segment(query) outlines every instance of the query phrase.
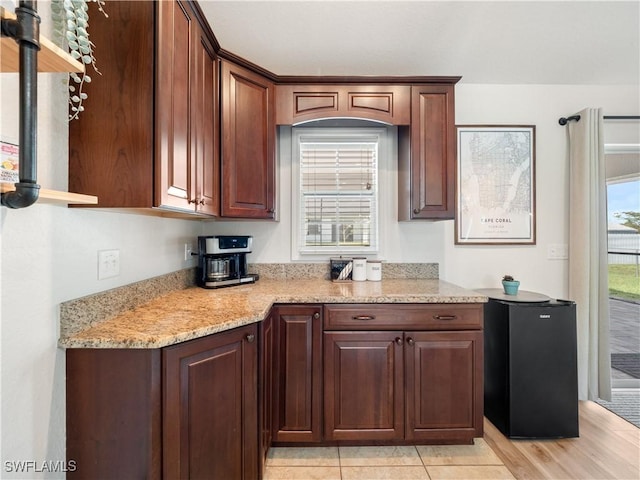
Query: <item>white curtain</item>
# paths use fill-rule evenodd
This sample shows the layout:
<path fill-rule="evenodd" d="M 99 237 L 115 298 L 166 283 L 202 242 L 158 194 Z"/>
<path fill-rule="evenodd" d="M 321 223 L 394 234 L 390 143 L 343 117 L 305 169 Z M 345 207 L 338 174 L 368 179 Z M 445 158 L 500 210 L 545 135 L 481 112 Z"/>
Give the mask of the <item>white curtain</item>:
<path fill-rule="evenodd" d="M 578 113 L 580 120 L 568 123 L 570 172 L 569 251 L 569 297 L 576 302 L 577 320 L 579 400 L 611 399 L 608 278 L 606 184 L 604 155 L 603 118 L 601 109 L 588 108 Z"/>

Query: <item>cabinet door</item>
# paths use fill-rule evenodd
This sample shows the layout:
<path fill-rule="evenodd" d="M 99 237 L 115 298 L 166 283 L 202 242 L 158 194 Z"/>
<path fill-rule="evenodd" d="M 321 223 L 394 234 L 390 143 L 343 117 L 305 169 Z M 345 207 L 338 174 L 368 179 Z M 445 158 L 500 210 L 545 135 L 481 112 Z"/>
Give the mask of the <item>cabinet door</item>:
<path fill-rule="evenodd" d="M 457 332 L 406 332 L 405 337 L 406 411 L 406 440 L 471 440 L 482 435 L 483 397 L 483 379 L 482 374 L 483 344 L 481 331 L 461 331 Z"/>
<path fill-rule="evenodd" d="M 150 480 L 161 479 L 162 438 L 161 411 L 161 355 L 159 349 L 66 349 L 66 447 L 67 463 L 75 462 L 77 469 L 67 472 L 66 478 L 76 480 L 144 478 Z"/>
<path fill-rule="evenodd" d="M 404 174 L 408 175 L 410 204 L 405 206 L 407 202 L 402 198 L 398 205 L 409 211 L 400 211 L 400 219 L 454 219 L 455 157 L 454 85 L 427 85 L 412 87 L 410 143 L 410 163 L 405 173 L 401 164 L 399 176 L 402 184 Z M 407 188 L 400 184 L 399 195 L 407 195 Z"/>
<path fill-rule="evenodd" d="M 274 392 L 273 387 L 274 357 L 275 340 L 273 314 L 270 314 L 259 326 L 261 351 L 260 352 L 260 376 L 259 403 L 260 401 L 259 420 L 261 429 L 260 438 L 260 466 L 259 471 L 263 471 L 267 453 L 272 442 L 272 424 L 273 396 Z"/>
<path fill-rule="evenodd" d="M 275 175 L 275 137 L 274 84 L 267 79 L 253 72 L 226 61 L 222 61 L 221 115 L 222 121 L 222 196 L 221 215 L 226 217 L 257 218 L 274 219 Z"/>
<path fill-rule="evenodd" d="M 163 394 L 163 475 L 165 479 L 187 478 L 228 479 L 258 479 L 257 354 L 256 325 L 251 325 L 226 332 L 206 337 L 163 349 L 163 373 L 164 377 Z"/>
<path fill-rule="evenodd" d="M 325 440 L 401 440 L 404 436 L 404 388 L 402 350 L 403 339 L 402 332 L 394 331 L 383 332 L 324 332 L 324 392 Z"/>
<path fill-rule="evenodd" d="M 193 157 L 194 161 L 190 173 L 195 179 L 195 188 L 192 199 L 195 203 L 196 211 L 211 215 L 218 215 L 220 202 L 220 176 L 219 149 L 218 100 L 219 96 L 218 63 L 213 47 L 201 27 L 196 26 L 194 38 L 194 57 L 193 110 L 194 118 L 192 132 Z"/>
<path fill-rule="evenodd" d="M 86 109 L 77 120 L 69 121 L 69 191 L 98 196 L 98 208 L 122 207 L 151 208 L 154 200 L 153 163 L 154 139 L 154 63 L 156 2 L 112 2 L 108 19 L 99 12 L 96 2 L 87 2 L 91 19 L 91 38 L 100 50 L 98 63 L 101 75 L 92 75 L 92 83 L 84 83 L 83 90 L 89 97 L 83 102 Z"/>
<path fill-rule="evenodd" d="M 275 314 L 277 346 L 275 352 L 275 366 L 273 423 L 274 427 L 273 442 L 316 442 L 322 440 L 322 356 L 322 306 L 306 305 L 304 306 L 278 306 Z"/>
<path fill-rule="evenodd" d="M 190 7 L 186 2 L 179 0 L 158 2 L 158 21 L 156 67 L 156 161 L 157 165 L 155 201 L 156 205 L 176 208 L 193 210 L 194 194 L 191 167 L 191 158 L 193 147 L 191 140 L 193 93 L 192 83 L 193 59 L 191 44 L 195 20 Z"/>

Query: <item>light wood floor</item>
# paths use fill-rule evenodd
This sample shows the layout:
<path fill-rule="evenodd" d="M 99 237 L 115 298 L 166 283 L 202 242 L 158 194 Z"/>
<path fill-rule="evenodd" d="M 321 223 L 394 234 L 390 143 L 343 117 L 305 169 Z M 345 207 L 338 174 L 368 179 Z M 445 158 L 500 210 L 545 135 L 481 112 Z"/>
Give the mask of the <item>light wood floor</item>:
<path fill-rule="evenodd" d="M 517 480 L 541 479 L 562 480 L 588 480 L 595 479 L 640 480 L 640 429 L 594 402 L 580 402 L 579 406 L 579 419 L 580 437 L 573 439 L 547 440 L 509 440 L 485 418 L 485 431 L 484 438 L 487 443 L 504 463 Z"/>
<path fill-rule="evenodd" d="M 384 447 L 273 447 L 268 452 L 264 480 L 511 480 L 545 479 L 556 480 L 615 480 L 640 480 L 640 429 L 593 402 L 580 402 L 580 437 L 573 439 L 547 440 L 509 440 L 486 419 L 484 438 L 477 438 L 473 445 L 455 445 Z"/>

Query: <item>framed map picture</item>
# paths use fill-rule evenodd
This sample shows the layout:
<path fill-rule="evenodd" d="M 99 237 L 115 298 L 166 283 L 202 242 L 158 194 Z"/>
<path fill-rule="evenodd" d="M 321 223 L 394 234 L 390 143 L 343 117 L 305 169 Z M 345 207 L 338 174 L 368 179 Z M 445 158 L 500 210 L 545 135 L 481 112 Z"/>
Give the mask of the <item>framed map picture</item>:
<path fill-rule="evenodd" d="M 457 126 L 457 215 L 455 225 L 455 244 L 535 244 L 535 126 Z"/>

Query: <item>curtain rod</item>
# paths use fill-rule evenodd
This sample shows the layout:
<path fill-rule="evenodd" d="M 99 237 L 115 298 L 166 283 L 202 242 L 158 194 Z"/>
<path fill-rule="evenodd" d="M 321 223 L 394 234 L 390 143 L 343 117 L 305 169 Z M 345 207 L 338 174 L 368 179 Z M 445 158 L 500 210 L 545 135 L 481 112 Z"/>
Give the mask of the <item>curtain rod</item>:
<path fill-rule="evenodd" d="M 603 120 L 640 120 L 640 116 L 603 116 Z M 578 121 L 581 119 L 580 115 L 574 115 L 569 117 L 561 117 L 558 122 L 562 126 L 566 125 L 570 121 L 574 121 L 572 120 Z"/>

